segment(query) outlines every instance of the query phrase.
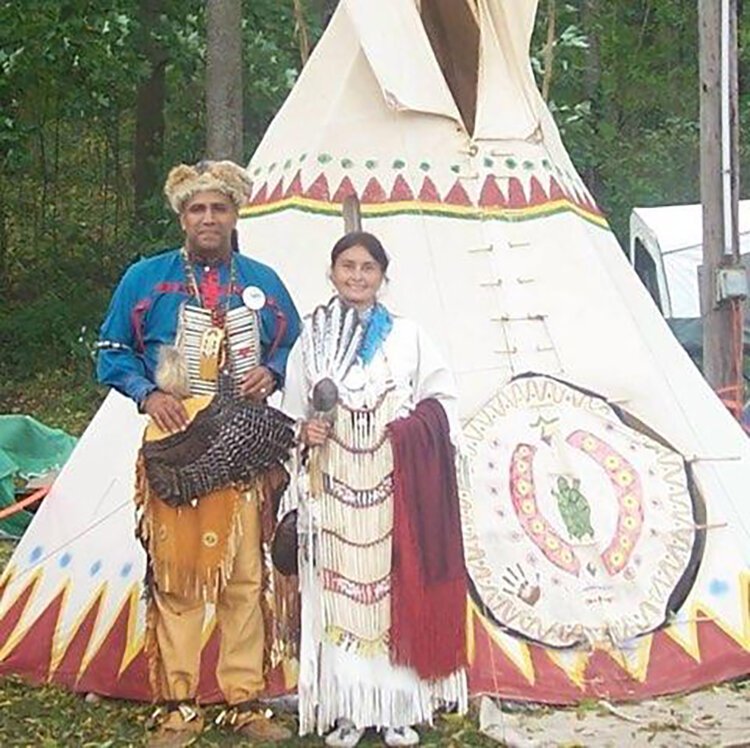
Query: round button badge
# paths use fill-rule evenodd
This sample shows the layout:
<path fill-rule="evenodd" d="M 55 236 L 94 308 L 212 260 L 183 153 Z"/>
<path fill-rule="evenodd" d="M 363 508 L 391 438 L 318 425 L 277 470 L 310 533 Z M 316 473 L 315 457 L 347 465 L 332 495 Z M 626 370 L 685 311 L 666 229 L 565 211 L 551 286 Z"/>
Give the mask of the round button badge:
<path fill-rule="evenodd" d="M 264 307 L 266 302 L 266 297 L 263 291 L 259 288 L 255 286 L 247 286 L 242 293 L 242 300 L 246 307 L 254 311 L 258 311 Z"/>

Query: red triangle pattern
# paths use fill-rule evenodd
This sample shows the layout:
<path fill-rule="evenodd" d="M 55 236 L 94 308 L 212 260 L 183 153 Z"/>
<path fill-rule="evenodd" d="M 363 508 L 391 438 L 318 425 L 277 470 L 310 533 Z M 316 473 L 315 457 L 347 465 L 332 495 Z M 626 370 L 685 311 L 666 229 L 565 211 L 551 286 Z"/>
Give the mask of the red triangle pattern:
<path fill-rule="evenodd" d="M 52 646 L 65 592 L 60 592 L 50 603 L 26 631 L 23 636 L 13 649 L 6 655 L 0 665 L 0 674 L 9 673 L 16 673 L 21 674 L 28 680 L 34 683 L 43 683 L 47 680 L 51 664 Z"/>
<path fill-rule="evenodd" d="M 198 687 L 199 698 L 202 703 L 215 703 L 225 700 L 216 675 L 216 669 L 219 657 L 220 635 L 218 624 L 213 630 L 201 653 L 200 675 Z"/>
<path fill-rule="evenodd" d="M 534 688 L 521 672 L 496 643 L 492 640 L 479 616 L 472 616 L 474 631 L 474 656 L 469 668 L 469 693 L 489 693 L 502 694 L 508 697 L 515 696 L 522 698 Z"/>
<path fill-rule="evenodd" d="M 509 177 L 506 194 L 501 188 L 495 175 L 490 174 L 486 178 L 481 190 L 478 205 L 485 208 L 505 208 L 521 210 L 567 199 L 593 215 L 602 215 L 597 206 L 585 192 L 565 191 L 555 177 L 551 177 L 548 191 L 535 175 L 530 178 L 527 197 L 521 180 L 516 177 Z M 263 185 L 249 204 L 256 206 L 275 203 L 287 198 L 300 196 L 316 201 L 330 203 L 343 203 L 348 196 L 358 194 L 349 176 L 344 177 L 331 199 L 329 184 L 325 175 L 321 173 L 306 191 L 302 186 L 301 174 L 299 170 L 285 191 L 281 179 L 268 195 L 268 184 Z M 375 205 L 414 200 L 414 192 L 403 176 L 398 173 L 389 194 L 375 176 L 370 179 L 361 194 L 362 203 Z M 463 185 L 457 181 L 442 200 L 434 183 L 429 177 L 425 177 L 417 198 L 421 202 L 431 204 L 444 204 L 470 208 L 474 205 Z"/>
<path fill-rule="evenodd" d="M 286 191 L 285 196 L 286 198 L 300 196 L 303 194 L 302 182 L 301 179 L 301 171 L 298 171 L 292 181 L 289 185 Z"/>
<path fill-rule="evenodd" d="M 305 197 L 324 202 L 330 202 L 330 195 L 328 181 L 324 174 L 321 174 L 309 187 L 305 194 Z"/>
<path fill-rule="evenodd" d="M 121 681 L 120 670 L 128 642 L 128 625 L 133 597 L 129 597 L 121 609 L 110 631 L 78 680 L 76 690 L 84 692 L 94 692 L 102 695 L 140 700 L 150 700 L 151 694 L 148 677 L 137 683 Z"/>
<path fill-rule="evenodd" d="M 123 671 L 117 683 L 117 690 L 118 696 L 122 694 L 121 698 L 128 698 L 134 700 L 152 700 L 152 694 L 149 683 L 148 663 L 145 652 L 142 648 L 126 668 Z M 81 691 L 80 686 L 77 690 Z"/>
<path fill-rule="evenodd" d="M 462 184 L 458 180 L 456 182 L 447 194 L 445 198 L 445 203 L 457 206 L 470 207 L 472 206 L 472 202 Z"/>
<path fill-rule="evenodd" d="M 583 687 L 579 688 L 551 658 L 544 647 L 529 643 L 529 652 L 535 675 L 533 684 L 529 683 L 498 645 L 494 642 L 477 616 L 474 623 L 475 656 L 469 671 L 470 693 L 493 693 L 508 698 L 526 699 L 546 703 L 573 703 L 586 698 L 603 698 L 621 700 L 635 700 L 694 689 L 750 673 L 750 653 L 729 636 L 713 620 L 704 620 L 699 625 L 698 635 L 701 658 L 699 663 L 663 631 L 658 631 L 653 636 L 645 681 L 638 680 L 606 652 L 599 649 L 590 655 L 584 672 Z"/>
<path fill-rule="evenodd" d="M 534 206 L 539 206 L 547 203 L 549 199 L 538 179 L 533 175 L 530 180 L 530 194 L 529 205 Z"/>
<path fill-rule="evenodd" d="M 390 202 L 397 202 L 414 201 L 414 195 L 410 187 L 402 175 L 398 174 L 394 183 L 390 197 Z"/>
<path fill-rule="evenodd" d="M 508 207 L 512 209 L 521 209 L 526 208 L 528 204 L 522 184 L 519 179 L 515 177 L 511 177 L 509 180 L 508 191 Z"/>
<path fill-rule="evenodd" d="M 494 175 L 489 175 L 485 181 L 480 194 L 479 205 L 484 208 L 501 208 L 506 207 L 506 200 L 500 188 Z"/>
<path fill-rule="evenodd" d="M 38 579 L 33 579 L 22 592 L 0 620 L 0 649 L 4 646 L 15 629 L 24 611 L 30 597 L 37 583 Z M 2 667 L 2 663 L 0 663 L 0 668 Z"/>
<path fill-rule="evenodd" d="M 334 195 L 333 200 L 334 203 L 343 203 L 346 198 L 356 194 L 355 189 L 349 177 L 345 177 L 340 184 Z"/>
<path fill-rule="evenodd" d="M 658 684 L 666 682 L 670 684 L 670 690 L 679 691 L 688 689 L 694 686 L 697 677 L 705 666 L 703 662 L 698 662 L 685 651 L 673 638 L 666 634 L 664 630 L 659 630 L 653 635 L 653 639 L 647 672 L 646 683 Z M 659 693 L 658 687 L 653 689 L 653 693 Z"/>
<path fill-rule="evenodd" d="M 550 184 L 549 198 L 551 202 L 552 201 L 564 200 L 568 198 L 567 197 L 557 181 L 554 177 L 551 177 Z"/>
<path fill-rule="evenodd" d="M 258 191 L 256 195 L 251 199 L 250 204 L 253 205 L 260 205 L 264 204 L 268 202 L 267 197 L 267 186 L 265 183 Z"/>
<path fill-rule="evenodd" d="M 508 698 L 528 699 L 548 703 L 570 703 L 586 698 L 603 698 L 623 700 L 648 698 L 656 695 L 693 689 L 750 672 L 750 653 L 727 634 L 703 612 L 697 610 L 700 662 L 696 661 L 662 630 L 653 635 L 646 678 L 643 682 L 637 680 L 605 651 L 596 651 L 589 658 L 584 675 L 584 687 L 580 689 L 550 657 L 543 646 L 529 644 L 529 654 L 535 676 L 532 684 L 490 636 L 479 616 L 473 618 L 475 654 L 469 673 L 471 692 L 495 693 Z M 126 602 L 102 645 L 79 679 L 78 674 L 102 603 L 99 597 L 74 634 L 52 678 L 53 682 L 83 692 L 91 691 L 114 697 L 141 700 L 151 700 L 146 655 L 141 650 L 121 675 L 119 671 L 127 644 L 127 630 L 132 598 Z M 0 664 L 0 674 L 16 673 L 37 684 L 49 679 L 52 646 L 64 596 L 61 592 L 50 603 Z M 199 692 L 202 701 L 212 703 L 223 699 L 215 673 L 221 637 L 216 629 L 202 652 Z M 12 634 L 33 591 L 34 579 L 0 622 L 0 646 Z M 267 694 L 280 694 L 285 690 L 282 670 L 278 668 L 268 676 Z"/>
<path fill-rule="evenodd" d="M 280 178 L 276 186 L 273 190 L 268 198 L 268 202 L 271 203 L 280 201 L 283 197 L 283 178 Z"/>
<path fill-rule="evenodd" d="M 388 198 L 383 188 L 380 184 L 377 179 L 373 177 L 368 182 L 362 194 L 361 201 L 364 204 L 382 204 L 387 202 Z"/>
<path fill-rule="evenodd" d="M 539 699 L 548 703 L 568 703 L 575 702 L 582 697 L 583 691 L 568 676 L 564 669 L 551 658 L 547 650 L 539 645 L 529 644 L 529 651 L 536 678 L 533 693 L 540 694 Z"/>
<path fill-rule="evenodd" d="M 429 177 L 425 177 L 419 195 L 419 201 L 429 203 L 440 203 L 441 199 L 436 187 L 433 182 Z"/>
<path fill-rule="evenodd" d="M 630 699 L 635 697 L 643 687 L 637 680 L 604 651 L 597 650 L 589 658 L 584 675 L 586 694 L 598 698 Z"/>
<path fill-rule="evenodd" d="M 698 609 L 695 616 L 699 620 L 698 627 L 698 643 L 702 662 L 703 670 L 709 674 L 710 683 L 750 673 L 750 652 L 745 649 L 719 627 L 714 621 L 709 619 L 709 612 Z"/>
<path fill-rule="evenodd" d="M 82 662 L 95 626 L 97 617 L 102 600 L 101 592 L 92 607 L 78 627 L 56 669 L 51 678 L 52 682 L 70 689 L 74 689 L 81 667 Z"/>

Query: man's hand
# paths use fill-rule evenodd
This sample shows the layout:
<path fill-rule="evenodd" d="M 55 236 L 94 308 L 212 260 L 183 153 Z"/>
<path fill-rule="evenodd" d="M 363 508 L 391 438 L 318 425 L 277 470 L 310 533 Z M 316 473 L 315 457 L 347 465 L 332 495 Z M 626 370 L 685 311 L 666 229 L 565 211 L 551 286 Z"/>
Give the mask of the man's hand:
<path fill-rule="evenodd" d="M 306 445 L 311 447 L 316 446 L 322 446 L 327 440 L 331 430 L 331 422 L 321 419 L 312 419 L 301 424 L 300 439 Z"/>
<path fill-rule="evenodd" d="M 183 403 L 175 397 L 159 390 L 155 390 L 147 396 L 142 407 L 143 411 L 150 416 L 161 430 L 170 433 L 174 433 L 185 430 L 189 424 L 189 418 Z"/>
<path fill-rule="evenodd" d="M 264 400 L 272 394 L 275 388 L 275 380 L 273 375 L 267 367 L 263 366 L 258 366 L 249 370 L 245 376 L 240 386 L 240 391 L 242 395 L 256 402 L 260 402 Z"/>

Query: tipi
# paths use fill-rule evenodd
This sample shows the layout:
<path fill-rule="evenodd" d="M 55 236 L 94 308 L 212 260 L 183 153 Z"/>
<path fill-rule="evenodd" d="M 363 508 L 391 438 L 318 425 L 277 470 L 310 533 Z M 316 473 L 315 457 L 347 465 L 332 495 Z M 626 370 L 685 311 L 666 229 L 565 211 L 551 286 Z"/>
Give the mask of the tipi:
<path fill-rule="evenodd" d="M 439 343 L 459 376 L 465 454 L 473 474 L 462 505 L 466 559 L 472 585 L 470 689 L 541 701 L 570 702 L 594 696 L 633 698 L 694 687 L 750 672 L 750 582 L 746 486 L 750 481 L 750 445 L 678 345 L 627 262 L 564 150 L 556 127 L 535 86 L 528 53 L 537 0 L 341 0 L 328 29 L 249 165 L 255 186 L 240 226 L 242 249 L 278 268 L 304 311 L 326 298 L 327 251 L 342 230 L 342 202 L 356 195 L 366 228 L 381 236 L 393 258 L 386 304 L 420 321 Z M 0 580 L 0 670 L 121 696 L 146 697 L 139 586 L 144 561 L 132 535 L 132 466 L 141 425 L 131 405 L 112 394 L 98 413 Z M 207 631 L 204 695 L 216 696 L 210 668 L 216 640 Z"/>

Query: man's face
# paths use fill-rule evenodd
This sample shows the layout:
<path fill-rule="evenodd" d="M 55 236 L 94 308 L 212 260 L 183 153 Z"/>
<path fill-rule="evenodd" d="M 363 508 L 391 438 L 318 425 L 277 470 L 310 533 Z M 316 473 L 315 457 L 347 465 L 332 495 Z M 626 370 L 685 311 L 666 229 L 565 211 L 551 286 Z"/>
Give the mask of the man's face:
<path fill-rule="evenodd" d="M 184 205 L 180 214 L 180 223 L 185 235 L 185 245 L 189 252 L 206 257 L 221 256 L 231 252 L 231 234 L 237 223 L 238 213 L 234 204 L 228 196 L 219 191 L 201 191 L 192 196 Z"/>

